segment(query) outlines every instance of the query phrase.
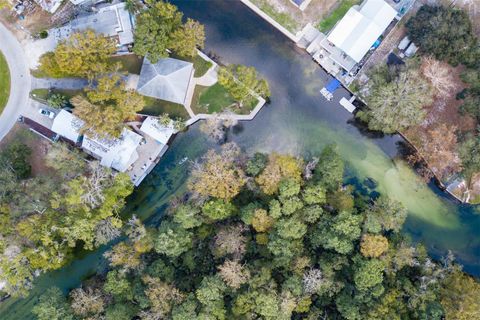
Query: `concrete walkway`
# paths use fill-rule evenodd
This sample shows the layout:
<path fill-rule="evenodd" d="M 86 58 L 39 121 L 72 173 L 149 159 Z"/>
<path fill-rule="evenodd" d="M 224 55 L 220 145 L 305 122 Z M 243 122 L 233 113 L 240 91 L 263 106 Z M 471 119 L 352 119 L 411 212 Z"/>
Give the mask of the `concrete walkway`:
<path fill-rule="evenodd" d="M 76 78 L 64 78 L 60 79 L 46 78 L 36 78 L 32 77 L 31 84 L 31 89 L 47 89 L 52 88 L 61 89 L 74 90 L 78 90 L 82 89 L 88 85 L 88 81 L 86 79 Z"/>
<path fill-rule="evenodd" d="M 31 83 L 31 79 L 25 56 L 24 50 L 13 34 L 0 22 L 0 38 L 2 42 L 1 50 L 5 57 L 10 70 L 11 82 L 11 86 L 9 99 L 5 108 L 0 116 L 0 139 L 1 141 L 14 125 L 20 115 L 27 107 Z"/>

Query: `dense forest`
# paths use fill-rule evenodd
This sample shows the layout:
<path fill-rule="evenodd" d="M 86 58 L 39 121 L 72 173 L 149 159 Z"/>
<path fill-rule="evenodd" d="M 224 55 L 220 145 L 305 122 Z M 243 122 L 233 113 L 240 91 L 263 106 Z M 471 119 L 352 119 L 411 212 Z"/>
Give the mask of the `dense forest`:
<path fill-rule="evenodd" d="M 287 155 L 257 153 L 249 157 L 235 145 L 228 142 L 217 151 L 211 150 L 193 164 L 187 194 L 175 198 L 158 228 L 144 226 L 134 215 L 124 226 L 125 240 L 116 245 L 104 255 L 109 262 L 108 269 L 85 281 L 81 287 L 71 290 L 67 296 L 57 288 L 51 288 L 40 298 L 33 311 L 39 320 L 96 319 L 186 319 L 476 319 L 480 319 L 480 284 L 460 270 L 450 255 L 439 261 L 433 261 L 421 245 L 412 244 L 400 231 L 408 213 L 401 204 L 375 192 L 371 180 L 362 187 L 343 184 L 344 164 L 333 146 L 326 147 L 319 157 L 307 161 Z"/>

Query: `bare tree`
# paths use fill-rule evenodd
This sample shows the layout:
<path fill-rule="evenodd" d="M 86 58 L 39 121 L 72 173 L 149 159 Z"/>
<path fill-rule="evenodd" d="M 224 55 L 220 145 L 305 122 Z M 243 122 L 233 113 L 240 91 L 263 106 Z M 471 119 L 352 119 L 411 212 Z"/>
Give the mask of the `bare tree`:
<path fill-rule="evenodd" d="M 121 233 L 120 229 L 115 226 L 112 222 L 112 221 L 111 217 L 108 218 L 100 221 L 97 225 L 95 229 L 95 245 L 98 246 L 105 244 L 117 238 L 121 235 Z"/>
<path fill-rule="evenodd" d="M 83 187 L 85 191 L 81 198 L 83 202 L 92 208 L 96 208 L 104 202 L 105 198 L 103 194 L 103 190 L 110 185 L 113 177 L 113 174 L 111 170 L 100 165 L 98 161 L 91 162 L 89 177 L 84 179 L 83 180 Z"/>
<path fill-rule="evenodd" d="M 451 68 L 446 62 L 442 62 L 437 60 L 432 57 L 423 58 L 421 68 L 422 73 L 427 79 L 431 84 L 435 91 L 438 98 L 445 98 L 454 93 L 455 93 L 456 89 L 455 80 L 452 75 Z"/>
<path fill-rule="evenodd" d="M 221 256 L 228 254 L 232 255 L 234 259 L 241 259 L 246 250 L 246 244 L 247 240 L 243 233 L 248 229 L 242 224 L 236 224 L 238 225 L 224 227 L 220 229 L 215 237 L 214 241 L 214 245 L 216 249 L 217 254 Z"/>
<path fill-rule="evenodd" d="M 227 285 L 234 289 L 238 289 L 243 284 L 247 282 L 250 278 L 250 273 L 248 269 L 241 265 L 238 261 L 226 260 L 222 265 L 218 267 L 220 277 L 224 280 Z"/>
<path fill-rule="evenodd" d="M 77 288 L 72 290 L 70 294 L 72 301 L 71 305 L 73 310 L 76 315 L 85 316 L 98 314 L 104 311 L 104 302 L 102 294 L 100 290 L 88 288 L 85 290 L 82 288 Z"/>
<path fill-rule="evenodd" d="M 303 280 L 303 285 L 304 291 L 308 294 L 312 294 L 316 292 L 323 283 L 324 281 L 322 273 L 320 269 L 313 268 L 304 273 Z"/>

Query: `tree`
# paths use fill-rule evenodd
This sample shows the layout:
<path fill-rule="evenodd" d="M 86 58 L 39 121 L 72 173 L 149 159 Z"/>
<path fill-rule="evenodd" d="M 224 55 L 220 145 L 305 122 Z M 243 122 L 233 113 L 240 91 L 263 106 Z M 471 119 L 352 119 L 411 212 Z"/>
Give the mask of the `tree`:
<path fill-rule="evenodd" d="M 189 229 L 197 227 L 201 225 L 202 221 L 200 215 L 200 209 L 189 204 L 184 204 L 176 208 L 174 212 L 174 221 L 179 224 L 185 229 Z"/>
<path fill-rule="evenodd" d="M 264 232 L 271 228 L 273 226 L 274 222 L 273 218 L 269 216 L 267 211 L 263 209 L 256 209 L 252 218 L 252 227 L 258 232 Z"/>
<path fill-rule="evenodd" d="M 456 319 L 460 320 L 475 319 L 480 319 L 480 304 L 478 297 L 480 294 L 480 284 L 474 279 L 458 270 L 456 270 L 445 279 L 445 286 L 442 290 L 442 294 L 441 303 L 445 311 L 446 319 Z"/>
<path fill-rule="evenodd" d="M 426 53 L 434 55 L 437 60 L 445 60 L 454 65 L 470 60 L 470 56 L 473 52 L 477 42 L 476 38 L 473 31 L 471 22 L 466 12 L 453 7 L 423 5 L 417 12 L 415 16 L 411 17 L 406 24 L 407 32 L 410 39 Z"/>
<path fill-rule="evenodd" d="M 383 279 L 383 274 L 385 267 L 384 263 L 380 260 L 376 259 L 370 259 L 368 260 L 360 260 L 354 274 L 354 281 L 356 286 L 358 290 L 362 291 L 366 291 L 382 283 Z"/>
<path fill-rule="evenodd" d="M 256 178 L 256 182 L 261 186 L 263 192 L 270 195 L 277 192 L 281 181 L 284 179 L 291 179 L 298 182 L 301 180 L 303 161 L 290 156 L 271 154 L 267 165 L 261 174 Z"/>
<path fill-rule="evenodd" d="M 18 142 L 14 142 L 9 144 L 0 154 L 0 161 L 3 166 L 7 167 L 16 175 L 17 179 L 25 179 L 31 177 L 31 166 L 29 161 L 32 152 L 30 147 L 25 144 Z"/>
<path fill-rule="evenodd" d="M 191 19 L 187 19 L 186 23 L 182 26 L 182 20 L 183 14 L 178 11 L 177 7 L 167 2 L 159 1 L 160 2 L 150 3 L 149 9 L 142 12 L 136 17 L 136 28 L 134 36 L 135 43 L 134 50 L 135 53 L 142 56 L 147 56 L 152 63 L 156 63 L 160 58 L 164 58 L 168 56 L 168 50 L 170 49 L 183 56 L 193 57 L 196 56 L 196 47 L 202 48 L 205 40 L 204 29 L 202 25 Z"/>
<path fill-rule="evenodd" d="M 401 203 L 384 196 L 380 196 L 375 202 L 366 212 L 366 218 L 364 223 L 364 227 L 368 232 L 375 233 L 379 233 L 383 231 L 389 232 L 387 231 L 399 232 L 403 225 L 407 216 L 407 212 Z"/>
<path fill-rule="evenodd" d="M 77 288 L 72 290 L 70 294 L 71 301 L 71 306 L 75 314 L 76 315 L 85 317 L 86 316 L 94 316 L 99 314 L 104 311 L 105 302 L 101 292 L 97 289 L 88 288 L 84 290 L 83 288 Z"/>
<path fill-rule="evenodd" d="M 104 255 L 110 262 L 111 266 L 120 266 L 127 270 L 130 269 L 134 269 L 138 268 L 141 262 L 140 258 L 140 254 L 130 245 L 124 242 L 121 242 L 113 247 L 110 251 L 106 252 Z"/>
<path fill-rule="evenodd" d="M 452 126 L 448 126 L 445 124 L 441 124 L 433 128 L 428 130 L 425 135 L 421 135 L 421 143 L 418 149 L 420 154 L 428 164 L 428 167 L 437 175 L 441 178 L 446 177 L 461 170 L 461 161 L 456 149 L 457 149 L 457 137 L 455 133 L 456 127 Z"/>
<path fill-rule="evenodd" d="M 203 163 L 195 166 L 192 172 L 191 178 L 189 182 L 189 188 L 198 193 L 205 196 L 210 196 L 222 199 L 229 200 L 238 194 L 246 182 L 244 172 L 231 158 L 232 157 L 225 152 L 229 146 L 224 147 L 224 152 L 219 154 L 212 150 L 209 151 L 202 157 Z"/>
<path fill-rule="evenodd" d="M 268 156 L 262 153 L 256 152 L 253 156 L 253 158 L 249 159 L 248 163 L 247 161 L 245 172 L 249 175 L 255 177 L 259 174 L 260 174 L 267 164 L 268 160 Z"/>
<path fill-rule="evenodd" d="M 156 318 L 164 318 L 168 314 L 169 314 L 173 306 L 179 304 L 184 300 L 185 296 L 183 293 L 172 285 L 162 281 L 159 279 L 148 276 L 144 276 L 142 279 L 147 286 L 145 293 L 149 300 L 152 307 L 151 310 L 155 317 Z"/>
<path fill-rule="evenodd" d="M 155 242 L 155 251 L 159 253 L 164 254 L 168 257 L 177 257 L 188 250 L 192 247 L 192 234 L 189 232 L 181 228 L 177 225 L 166 221 L 163 221 L 159 229 L 159 233 L 157 238 Z"/>
<path fill-rule="evenodd" d="M 266 80 L 260 78 L 255 68 L 241 65 L 230 65 L 227 67 L 220 68 L 218 74 L 218 80 L 219 84 L 226 88 L 233 98 L 242 106 L 251 95 L 252 91 L 262 97 L 266 98 L 270 96 L 270 92 L 268 84 Z"/>
<path fill-rule="evenodd" d="M 130 120 L 134 120 L 137 112 L 144 108 L 145 102 L 142 96 L 132 90 L 126 89 L 125 83 L 121 80 L 119 75 L 112 75 L 99 78 L 97 86 L 86 90 L 86 96 L 79 95 L 72 98 L 71 103 L 75 106 L 74 113 L 76 115 L 85 122 L 84 126 L 80 129 L 84 132 L 90 132 L 97 136 L 109 138 L 114 137 L 118 137 L 125 125 L 124 122 Z"/>
<path fill-rule="evenodd" d="M 456 87 L 455 80 L 452 74 L 452 70 L 449 65 L 443 62 L 437 60 L 429 56 L 422 59 L 421 71 L 424 77 L 428 80 L 435 91 L 435 95 L 440 98 L 445 98 L 453 94 Z"/>
<path fill-rule="evenodd" d="M 316 292 L 324 282 L 324 278 L 322 273 L 320 269 L 318 269 L 312 268 L 303 274 L 303 278 L 302 280 L 303 284 L 303 288 L 306 293 L 311 294 L 316 293 Z"/>
<path fill-rule="evenodd" d="M 62 94 L 58 93 L 53 93 L 55 94 L 50 95 L 47 100 L 47 104 L 51 107 L 56 109 L 60 109 L 68 105 L 68 101 L 67 97 Z"/>
<path fill-rule="evenodd" d="M 222 265 L 218 267 L 219 275 L 226 284 L 230 287 L 234 289 L 239 289 L 241 285 L 247 282 L 250 278 L 250 273 L 248 269 L 241 265 L 238 261 L 226 260 Z"/>
<path fill-rule="evenodd" d="M 209 219 L 214 221 L 221 220 L 225 219 L 232 215 L 235 211 L 235 206 L 230 203 L 220 199 L 215 199 L 217 200 L 212 200 L 207 202 L 203 205 L 202 210 L 203 215 Z"/>
<path fill-rule="evenodd" d="M 72 320 L 74 319 L 72 311 L 63 294 L 57 287 L 52 287 L 47 290 L 44 295 L 41 296 L 37 304 L 33 307 L 32 312 L 37 318 L 39 320 Z"/>
<path fill-rule="evenodd" d="M 53 53 L 47 53 L 40 58 L 40 65 L 39 69 L 45 73 L 54 77 L 66 76 L 87 78 L 92 81 L 96 76 L 112 70 L 108 60 L 116 51 L 115 41 L 102 35 L 98 35 L 92 30 L 87 30 L 81 33 L 73 33 L 66 39 L 59 42 Z"/>
<path fill-rule="evenodd" d="M 382 67 L 378 68 L 373 72 L 377 74 L 370 80 L 372 83 L 366 98 L 367 106 L 365 109 L 357 113 L 357 117 L 368 124 L 369 130 L 375 130 L 390 134 L 399 131 L 403 131 L 411 126 L 420 124 L 423 120 L 426 114 L 422 106 L 429 105 L 432 101 L 432 91 L 430 85 L 422 79 L 418 70 L 410 66 L 405 69 L 398 69 L 398 67 Z"/>
<path fill-rule="evenodd" d="M 472 135 L 466 137 L 465 141 L 462 142 L 459 148 L 459 152 L 462 163 L 464 168 L 463 173 L 466 177 L 469 183 L 475 173 L 480 172 L 480 137 L 476 136 L 470 136 Z"/>
<path fill-rule="evenodd" d="M 77 177 L 83 173 L 87 170 L 87 162 L 79 151 L 75 148 L 70 149 L 67 144 L 61 142 L 57 142 L 51 146 L 46 156 L 45 161 L 47 166 L 53 168 L 63 179 L 69 180 Z"/>
<path fill-rule="evenodd" d="M 328 191 L 336 191 L 340 188 L 343 181 L 344 169 L 344 163 L 341 158 L 338 152 L 338 147 L 332 144 L 326 146 L 322 151 L 314 170 L 313 180 L 317 182 L 322 186 Z"/>
<path fill-rule="evenodd" d="M 227 288 L 223 281 L 217 276 L 207 276 L 209 277 L 204 277 L 199 287 L 195 292 L 196 298 L 197 296 L 198 301 L 204 305 L 208 306 L 216 303 L 223 300 L 223 295 Z"/>
<path fill-rule="evenodd" d="M 223 256 L 228 254 L 232 255 L 235 259 L 241 259 L 246 250 L 247 239 L 243 234 L 246 230 L 245 226 L 241 224 L 237 224 L 239 225 L 234 225 L 223 227 L 218 231 L 214 239 L 214 243 L 215 251 L 219 256 Z"/>
<path fill-rule="evenodd" d="M 368 257 L 378 258 L 379 257 L 388 250 L 388 239 L 381 235 L 377 235 L 365 234 L 362 238 L 360 250 L 363 256 Z"/>
<path fill-rule="evenodd" d="M 172 50 L 176 52 L 178 55 L 186 57 L 195 57 L 197 54 L 197 48 L 203 48 L 205 39 L 205 35 L 204 26 L 198 22 L 188 17 L 186 23 L 180 28 L 174 31 L 172 35 Z"/>

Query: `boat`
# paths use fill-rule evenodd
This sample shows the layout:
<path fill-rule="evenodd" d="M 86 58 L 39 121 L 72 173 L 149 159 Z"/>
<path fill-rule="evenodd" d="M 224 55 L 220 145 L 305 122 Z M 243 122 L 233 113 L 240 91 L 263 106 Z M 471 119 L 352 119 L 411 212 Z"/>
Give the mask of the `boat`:
<path fill-rule="evenodd" d="M 185 157 L 181 159 L 178 163 L 178 165 L 182 165 L 184 163 L 188 160 L 188 157 Z"/>
<path fill-rule="evenodd" d="M 340 81 L 334 78 L 328 82 L 326 86 L 320 90 L 320 92 L 327 100 L 331 101 L 333 98 L 333 94 L 337 88 L 339 88 L 341 84 Z"/>

